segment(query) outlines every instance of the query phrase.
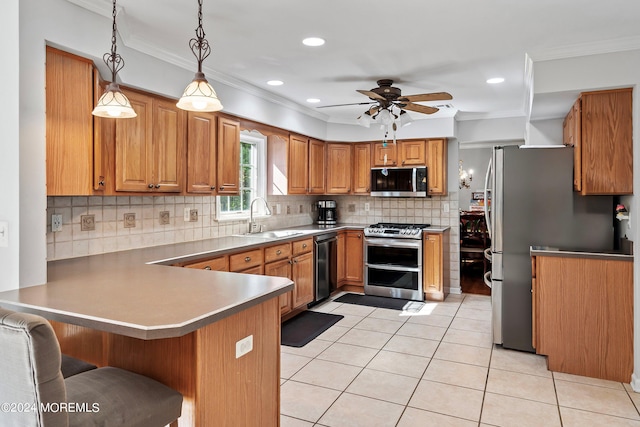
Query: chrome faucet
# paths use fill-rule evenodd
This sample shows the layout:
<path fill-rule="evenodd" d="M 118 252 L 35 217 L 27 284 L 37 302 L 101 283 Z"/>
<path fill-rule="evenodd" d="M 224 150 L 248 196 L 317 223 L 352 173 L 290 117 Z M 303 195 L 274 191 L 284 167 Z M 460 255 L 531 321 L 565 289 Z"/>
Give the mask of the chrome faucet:
<path fill-rule="evenodd" d="M 258 200 L 262 200 L 263 201 L 268 215 L 271 215 L 271 211 L 266 200 L 264 198 L 260 197 L 256 197 L 251 201 L 250 206 L 250 214 L 249 229 L 249 233 L 253 233 L 255 228 L 257 224 L 254 222 L 253 213 L 253 207 L 254 203 Z"/>

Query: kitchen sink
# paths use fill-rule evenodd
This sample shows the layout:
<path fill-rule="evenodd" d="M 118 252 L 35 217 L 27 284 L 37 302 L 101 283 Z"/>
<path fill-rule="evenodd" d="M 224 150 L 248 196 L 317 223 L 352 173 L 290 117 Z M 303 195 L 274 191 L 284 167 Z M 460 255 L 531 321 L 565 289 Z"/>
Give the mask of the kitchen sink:
<path fill-rule="evenodd" d="M 236 236 L 245 237 L 269 238 L 282 238 L 295 236 L 305 234 L 301 231 L 285 230 L 280 230 L 278 231 L 271 231 L 252 233 L 247 233 L 238 235 Z"/>

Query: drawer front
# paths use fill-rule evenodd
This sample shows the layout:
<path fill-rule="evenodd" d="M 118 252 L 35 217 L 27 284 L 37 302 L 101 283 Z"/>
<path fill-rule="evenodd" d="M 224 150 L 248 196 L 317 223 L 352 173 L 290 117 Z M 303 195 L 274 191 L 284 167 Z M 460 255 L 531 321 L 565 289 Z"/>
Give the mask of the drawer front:
<path fill-rule="evenodd" d="M 200 269 L 216 271 L 229 271 L 228 256 L 219 257 L 203 261 L 201 261 L 185 265 L 183 266 L 186 268 Z"/>
<path fill-rule="evenodd" d="M 312 251 L 313 247 L 313 238 L 310 238 L 306 239 L 300 240 L 292 242 L 293 251 L 293 255 L 295 256 L 304 253 Z"/>
<path fill-rule="evenodd" d="M 267 263 L 278 260 L 288 258 L 291 254 L 291 243 L 287 242 L 282 244 L 277 245 L 268 247 L 264 249 L 264 259 L 265 263 Z"/>
<path fill-rule="evenodd" d="M 263 249 L 257 249 L 250 251 L 244 252 L 232 255 L 229 258 L 229 265 L 230 271 L 235 272 L 243 271 L 252 267 L 259 266 L 263 264 Z"/>
<path fill-rule="evenodd" d="M 244 274 L 264 275 L 264 269 L 263 265 L 258 265 L 260 266 L 256 266 L 237 272 Z"/>

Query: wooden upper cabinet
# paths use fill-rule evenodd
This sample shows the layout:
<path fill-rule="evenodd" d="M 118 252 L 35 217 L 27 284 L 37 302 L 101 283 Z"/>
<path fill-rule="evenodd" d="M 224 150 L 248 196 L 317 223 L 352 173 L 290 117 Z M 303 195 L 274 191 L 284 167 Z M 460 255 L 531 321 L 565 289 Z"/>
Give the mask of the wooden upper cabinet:
<path fill-rule="evenodd" d="M 327 194 L 349 194 L 351 190 L 351 170 L 352 166 L 351 159 L 352 145 L 347 143 L 329 143 L 327 146 L 327 187 L 326 185 Z"/>
<path fill-rule="evenodd" d="M 211 113 L 203 113 L 188 111 L 187 122 L 187 192 L 210 194 L 214 192 L 216 187 L 216 116 Z"/>
<path fill-rule="evenodd" d="M 447 154 L 448 148 L 446 139 L 429 139 L 427 142 L 427 156 L 426 160 L 428 179 L 428 195 L 447 195 Z"/>
<path fill-rule="evenodd" d="M 632 118 L 632 88 L 582 93 L 572 110 L 574 151 L 574 189 L 584 195 L 620 195 L 633 193 L 633 141 Z"/>
<path fill-rule="evenodd" d="M 425 154 L 426 145 L 424 140 L 419 140 L 415 141 L 397 141 L 398 161 L 399 166 L 424 166 L 426 161 L 426 152 Z"/>
<path fill-rule="evenodd" d="M 371 167 L 371 143 L 357 143 L 353 145 L 353 156 L 351 174 L 352 179 L 351 194 L 361 194 L 370 193 Z"/>
<path fill-rule="evenodd" d="M 152 95 L 129 90 L 124 91 L 137 114 L 135 118 L 117 120 L 115 127 L 115 159 L 116 191 L 135 192 L 182 192 L 184 149 L 186 135 L 184 118 L 185 112 L 177 108 L 174 101 Z"/>
<path fill-rule="evenodd" d="M 91 113 L 94 106 L 93 63 L 89 60 L 47 46 L 46 51 L 46 174 L 47 196 L 68 195 L 93 195 L 93 117 Z"/>
<path fill-rule="evenodd" d="M 325 194 L 325 172 L 326 168 L 325 157 L 325 143 L 321 141 L 311 139 L 309 142 L 309 165 L 308 167 L 309 175 L 308 179 L 309 183 L 309 194 Z"/>
<path fill-rule="evenodd" d="M 239 168 L 240 156 L 240 126 L 239 122 L 225 117 L 218 117 L 217 159 L 217 193 L 221 195 L 238 195 L 240 186 Z"/>
<path fill-rule="evenodd" d="M 397 166 L 397 144 L 392 143 L 386 143 L 386 146 L 381 142 L 377 143 L 373 143 L 372 163 L 372 167 Z"/>
<path fill-rule="evenodd" d="M 290 135 L 289 144 L 288 182 L 288 194 L 306 194 L 308 186 L 308 149 L 309 143 L 308 138 L 296 135 Z"/>

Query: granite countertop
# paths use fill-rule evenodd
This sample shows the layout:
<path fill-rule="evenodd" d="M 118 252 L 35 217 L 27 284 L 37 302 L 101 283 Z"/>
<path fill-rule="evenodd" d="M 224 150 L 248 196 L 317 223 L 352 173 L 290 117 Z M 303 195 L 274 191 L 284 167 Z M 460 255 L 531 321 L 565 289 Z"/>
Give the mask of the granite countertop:
<path fill-rule="evenodd" d="M 542 256 L 565 257 L 585 258 L 609 260 L 630 261 L 634 259 L 633 255 L 624 253 L 620 251 L 587 251 L 568 248 L 561 248 L 545 246 L 530 246 L 530 252 L 531 256 Z"/>

